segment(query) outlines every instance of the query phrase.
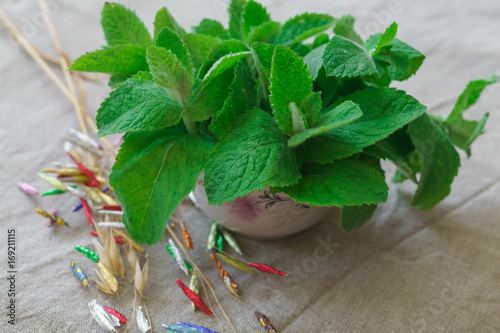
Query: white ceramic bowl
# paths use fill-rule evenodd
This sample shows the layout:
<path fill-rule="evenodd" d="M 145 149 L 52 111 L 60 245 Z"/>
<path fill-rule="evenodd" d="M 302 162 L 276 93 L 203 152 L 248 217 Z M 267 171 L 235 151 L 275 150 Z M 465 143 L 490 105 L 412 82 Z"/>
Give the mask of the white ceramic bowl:
<path fill-rule="evenodd" d="M 238 198 L 231 202 L 227 202 L 220 206 L 209 205 L 208 201 L 202 181 L 198 181 L 195 190 L 189 196 L 196 206 L 200 209 L 210 218 L 231 231 L 250 237 L 264 239 L 268 239 L 284 237 L 301 231 L 310 227 L 322 219 L 330 209 L 329 207 L 320 207 L 298 204 L 283 193 L 270 194 L 268 188 L 261 191 L 254 191 L 247 195 Z"/>

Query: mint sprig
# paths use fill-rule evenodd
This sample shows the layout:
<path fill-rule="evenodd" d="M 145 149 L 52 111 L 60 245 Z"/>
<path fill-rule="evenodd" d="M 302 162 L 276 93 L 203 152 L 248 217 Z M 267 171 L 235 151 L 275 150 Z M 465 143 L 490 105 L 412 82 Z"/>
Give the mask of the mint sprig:
<path fill-rule="evenodd" d="M 342 207 L 340 226 L 347 231 L 360 227 L 374 214 L 378 204 L 387 200 L 388 188 L 380 160 L 389 160 L 397 166 L 393 182 L 411 181 L 418 185 L 412 203 L 423 210 L 433 207 L 448 195 L 460 165 L 459 147 L 470 156 L 472 143 L 484 131 L 488 113 L 479 120 L 464 119 L 464 112 L 472 106 L 487 87 L 499 80 L 496 76 L 470 82 L 448 117 L 443 118 L 426 113 L 426 107 L 404 91 L 389 87 L 393 81 L 407 80 L 417 72 L 426 56 L 397 38 L 397 24 L 393 23 L 385 31 L 370 36 L 365 43 L 354 29 L 354 17 L 347 15 L 337 19 L 325 14 L 306 13 L 292 18 L 283 23 L 274 21 L 265 7 L 253 0 L 230 0 L 228 28 L 213 19 L 204 19 L 190 32 L 183 29 L 164 6 L 156 13 L 153 38 L 135 12 L 118 3 L 106 3 L 100 16 L 108 46 L 81 56 L 69 69 L 110 74 L 109 84 L 115 89 L 102 104 L 97 115 L 98 134 L 127 133 L 109 179 L 124 209 L 124 222 L 133 238 L 140 242 L 153 243 L 162 238 L 165 223 L 180 201 L 193 189 L 200 174 L 205 173 L 204 183 L 209 203 L 219 205 L 254 191 L 270 187 L 272 191 L 282 191 L 301 204 Z M 326 32 L 333 30 L 333 38 Z"/>

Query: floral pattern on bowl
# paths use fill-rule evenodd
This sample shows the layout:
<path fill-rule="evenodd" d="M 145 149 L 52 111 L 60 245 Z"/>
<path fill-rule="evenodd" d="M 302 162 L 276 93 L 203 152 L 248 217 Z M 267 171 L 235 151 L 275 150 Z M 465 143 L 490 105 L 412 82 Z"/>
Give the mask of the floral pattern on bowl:
<path fill-rule="evenodd" d="M 199 209 L 200 209 L 211 219 L 230 230 L 237 233 L 251 237 L 258 238 L 278 238 L 287 236 L 301 231 L 310 227 L 322 219 L 329 210 L 329 207 L 316 207 L 297 203 L 292 199 L 283 193 L 270 193 L 268 188 L 261 191 L 254 191 L 247 195 L 237 198 L 231 202 L 227 202 L 220 206 L 209 205 L 208 201 L 202 181 L 198 181 L 195 190 L 189 195 Z"/>

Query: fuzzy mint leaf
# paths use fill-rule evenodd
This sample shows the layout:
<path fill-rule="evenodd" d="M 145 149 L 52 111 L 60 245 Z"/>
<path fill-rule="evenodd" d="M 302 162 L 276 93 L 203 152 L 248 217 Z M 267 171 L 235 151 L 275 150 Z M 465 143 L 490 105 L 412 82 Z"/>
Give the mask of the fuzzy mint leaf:
<path fill-rule="evenodd" d="M 209 85 L 212 80 L 222 73 L 233 67 L 239 61 L 245 58 L 251 54 L 250 50 L 245 52 L 231 53 L 224 56 L 215 62 L 210 69 L 206 74 L 204 78 L 203 77 L 202 87 Z"/>
<path fill-rule="evenodd" d="M 425 57 L 422 53 L 396 38 L 394 38 L 388 45 L 383 48 L 376 54 L 374 54 L 373 59 L 382 66 L 386 66 L 386 69 L 389 75 L 392 80 L 403 81 L 409 78 L 416 73 L 424 61 Z"/>
<path fill-rule="evenodd" d="M 151 132 L 128 133 L 125 137 L 110 176 L 110 183 L 122 205 L 124 212 L 123 221 L 132 238 L 138 242 L 152 244 L 157 242 L 163 238 L 166 223 L 181 200 L 185 198 L 195 187 L 197 179 L 204 167 L 205 163 L 212 148 L 212 143 L 200 137 L 189 135 L 182 130 L 174 129 L 165 129 Z"/>
<path fill-rule="evenodd" d="M 231 38 L 239 39 L 240 40 L 244 40 L 243 27 L 242 28 L 243 22 L 243 14 L 247 1 L 245 0 L 231 0 L 229 4 L 228 10 L 229 18 L 229 31 Z"/>
<path fill-rule="evenodd" d="M 99 129 L 99 137 L 111 134 L 128 132 L 131 131 L 154 130 L 175 125 L 180 122 L 183 112 L 181 105 L 174 101 L 167 93 L 165 89 L 159 87 L 150 81 L 135 79 L 130 79 L 119 86 L 115 91 L 111 92 L 109 97 L 102 103 L 97 115 L 97 125 Z"/>
<path fill-rule="evenodd" d="M 385 47 L 389 45 L 393 41 L 396 36 L 398 30 L 398 26 L 395 22 L 387 28 L 383 34 L 379 33 L 371 36 L 365 44 L 365 48 L 371 55 L 378 53 Z"/>
<path fill-rule="evenodd" d="M 229 94 L 230 90 L 229 88 L 233 79 L 233 70 L 227 70 L 213 79 L 207 86 L 202 87 L 202 81 L 199 79 L 196 80 L 193 90 L 193 94 L 189 100 L 185 112 L 187 117 L 192 121 L 203 121 L 216 116 L 217 112 L 221 110 Z"/>
<path fill-rule="evenodd" d="M 476 103 L 484 89 L 488 86 L 497 82 L 498 82 L 498 78 L 495 74 L 483 80 L 477 80 L 469 82 L 467 86 L 458 99 L 451 113 L 444 122 L 444 124 L 448 132 L 451 141 L 458 147 L 466 151 L 469 157 L 471 153 L 470 146 L 479 135 L 482 134 L 484 127 L 489 116 L 487 112 L 480 121 L 467 120 L 463 118 L 463 113 Z"/>
<path fill-rule="evenodd" d="M 229 39 L 221 42 L 216 45 L 210 50 L 205 55 L 205 59 L 203 64 L 198 74 L 198 78 L 203 78 L 207 73 L 211 69 L 215 63 L 225 56 L 232 53 L 237 53 L 250 51 L 248 47 L 244 42 L 234 39 Z"/>
<path fill-rule="evenodd" d="M 237 118 L 216 146 L 205 169 L 205 187 L 210 204 L 220 205 L 256 190 L 261 190 L 269 186 L 286 186 L 297 182 L 300 178 L 299 165 L 294 152 L 286 144 L 287 138 L 276 125 L 275 120 L 267 113 L 261 110 L 253 110 Z"/>
<path fill-rule="evenodd" d="M 228 32 L 221 23 L 215 20 L 205 18 L 201 21 L 199 25 L 194 28 L 194 32 L 197 34 L 202 34 L 220 38 L 224 39 L 228 39 L 229 38 L 229 34 Z"/>
<path fill-rule="evenodd" d="M 363 45 L 363 41 L 354 29 L 354 25 L 355 19 L 350 15 L 343 16 L 335 22 L 334 33 L 338 36 L 340 36 L 351 40 L 358 44 Z"/>
<path fill-rule="evenodd" d="M 260 42 L 252 43 L 252 50 L 254 59 L 257 64 L 257 68 L 260 75 L 264 77 L 264 79 L 268 81 L 270 76 L 273 55 L 275 50 L 275 46 L 265 43 Z"/>
<path fill-rule="evenodd" d="M 234 74 L 234 79 L 230 87 L 231 91 L 221 110 L 217 114 L 213 120 L 209 128 L 216 136 L 221 137 L 224 133 L 237 118 L 237 117 L 256 106 L 256 97 L 255 82 L 251 70 L 240 61 L 235 67 Z"/>
<path fill-rule="evenodd" d="M 364 204 L 360 206 L 344 206 L 341 211 L 340 224 L 344 231 L 349 232 L 355 229 L 360 227 L 370 219 L 373 215 L 376 210 L 377 206 L 376 204 L 368 205 Z"/>
<path fill-rule="evenodd" d="M 260 42 L 268 43 L 273 44 L 281 31 L 281 23 L 272 21 L 263 24 L 252 29 L 248 36 L 249 43 Z"/>
<path fill-rule="evenodd" d="M 422 167 L 418 187 L 413 199 L 412 204 L 417 206 L 421 209 L 428 209 L 433 207 L 446 197 L 450 192 L 452 183 L 458 172 L 460 165 L 460 159 L 458 154 L 448 137 L 441 127 L 436 124 L 426 113 L 408 125 L 409 127 L 408 132 L 416 149 L 417 156 L 419 156 Z"/>
<path fill-rule="evenodd" d="M 261 42 L 256 42 L 252 44 L 252 54 L 253 60 L 256 65 L 257 70 L 259 79 L 259 97 L 267 103 L 269 103 L 269 97 L 270 73 L 272 61 L 273 53 L 274 55 L 275 46 L 273 45 Z"/>
<path fill-rule="evenodd" d="M 313 80 L 315 81 L 319 74 L 319 72 L 323 66 L 323 55 L 325 50 L 327 46 L 327 44 L 323 44 L 313 50 L 305 56 L 304 55 L 303 59 L 307 66 L 311 75 Z"/>
<path fill-rule="evenodd" d="M 247 37 L 253 28 L 257 27 L 267 22 L 271 21 L 270 15 L 268 13 L 265 7 L 258 3 L 252 0 L 249 0 L 245 5 L 242 17 L 242 27 L 243 35 Z"/>
<path fill-rule="evenodd" d="M 276 41 L 277 44 L 291 47 L 305 40 L 310 37 L 331 27 L 335 22 L 334 18 L 325 14 L 312 14 L 307 13 L 296 16 L 289 20 L 283 25 L 282 30 Z"/>
<path fill-rule="evenodd" d="M 101 24 L 103 28 L 106 40 L 109 46 L 129 44 L 147 47 L 152 44 L 152 39 L 145 25 L 138 17 L 135 12 L 127 8 L 123 5 L 119 3 L 114 2 L 112 3 L 105 3 L 101 15 Z"/>
<path fill-rule="evenodd" d="M 151 73 L 156 84 L 161 87 L 165 88 L 169 95 L 176 101 L 180 103 L 186 102 L 192 93 L 193 78 L 192 77 L 176 56 L 170 51 L 159 47 L 153 46 L 148 48 L 147 53 L 147 58 Z"/>
<path fill-rule="evenodd" d="M 140 71 L 148 71 L 148 66 L 146 60 L 146 49 L 140 46 L 130 45 L 118 45 L 110 47 L 106 47 L 100 50 L 89 52 L 75 60 L 68 70 L 91 72 L 96 72 L 110 74 L 121 74 L 121 76 L 126 78 Z"/>
<path fill-rule="evenodd" d="M 308 140 L 300 148 L 300 153 L 303 160 L 322 164 L 329 163 L 341 158 L 347 157 L 360 152 L 365 148 L 386 137 L 423 114 L 426 108 L 414 98 L 402 91 L 391 88 L 371 88 L 357 92 L 346 97 L 346 99 L 358 104 L 363 113 L 362 117 L 351 123 Z"/>
<path fill-rule="evenodd" d="M 159 33 L 156 38 L 155 42 L 155 46 L 163 48 L 172 52 L 178 59 L 184 67 L 188 72 L 191 82 L 195 81 L 194 80 L 194 73 L 193 64 L 187 46 L 184 41 L 182 41 L 178 34 L 171 30 L 167 27 L 164 27 Z"/>
<path fill-rule="evenodd" d="M 357 104 L 350 101 L 346 101 L 332 110 L 322 113 L 318 121 L 314 126 L 315 126 L 293 136 L 288 141 L 288 145 L 291 147 L 295 147 L 312 137 L 322 134 L 331 130 L 348 124 L 358 119 L 362 116 L 362 112 Z"/>
<path fill-rule="evenodd" d="M 300 203 L 318 206 L 335 206 L 339 207 L 350 206 L 358 206 L 364 204 L 374 204 L 387 201 L 388 187 L 383 176 L 372 166 L 362 162 L 349 159 L 343 159 L 331 164 L 322 165 L 314 164 L 304 164 L 302 170 L 303 178 L 296 184 L 286 187 L 274 188 L 278 191 L 282 191 L 295 200 Z"/>
<path fill-rule="evenodd" d="M 417 171 L 412 164 L 412 158 L 415 148 L 409 135 L 407 132 L 407 125 L 405 127 L 393 133 L 387 138 L 377 142 L 377 143 L 364 149 L 363 152 L 367 154 L 378 158 L 392 161 L 406 177 L 407 179 L 410 178 L 413 182 L 417 183 L 416 173 Z"/>
<path fill-rule="evenodd" d="M 372 75 L 378 74 L 376 66 L 372 58 L 362 46 L 348 39 L 337 36 L 333 36 L 328 43 L 323 55 L 323 65 L 328 76 L 333 76 L 341 78 L 348 78 Z"/>
<path fill-rule="evenodd" d="M 308 70 L 301 57 L 289 48 L 278 45 L 276 46 L 272 60 L 271 72 L 270 99 L 273 110 L 273 114 L 281 130 L 285 133 L 292 135 L 296 134 L 294 131 L 293 113 L 291 108 L 299 107 L 313 91 L 312 81 Z M 313 124 L 317 119 L 319 115 L 319 109 L 311 110 L 302 109 L 301 111 L 308 124 L 305 128 Z M 292 102 L 294 106 L 291 107 Z"/>
<path fill-rule="evenodd" d="M 183 38 L 187 46 L 195 68 L 198 70 L 207 59 L 207 55 L 221 42 L 218 38 L 212 36 L 201 34 L 197 34 L 187 33 Z"/>
<path fill-rule="evenodd" d="M 162 7 L 156 14 L 154 22 L 154 32 L 155 38 L 164 27 L 166 27 L 178 34 L 182 38 L 184 37 L 185 33 L 184 29 L 178 24 L 166 7 Z"/>

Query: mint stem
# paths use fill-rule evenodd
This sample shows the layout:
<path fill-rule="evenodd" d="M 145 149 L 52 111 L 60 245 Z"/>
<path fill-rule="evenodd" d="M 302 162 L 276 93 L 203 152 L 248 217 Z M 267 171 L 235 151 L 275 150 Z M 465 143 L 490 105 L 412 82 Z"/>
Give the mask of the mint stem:
<path fill-rule="evenodd" d="M 198 133 L 198 129 L 193 121 L 191 121 L 185 114 L 182 119 L 189 134 L 194 135 Z"/>

